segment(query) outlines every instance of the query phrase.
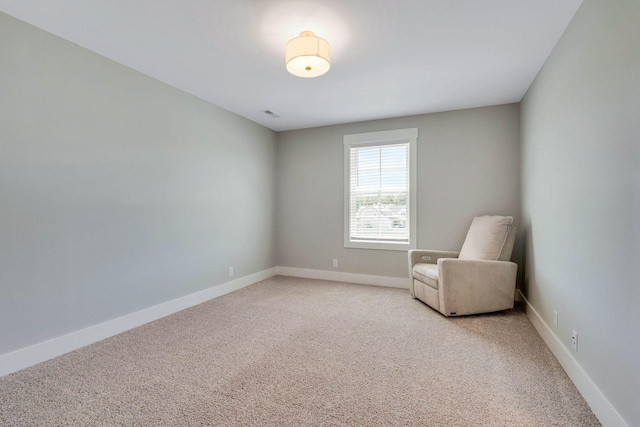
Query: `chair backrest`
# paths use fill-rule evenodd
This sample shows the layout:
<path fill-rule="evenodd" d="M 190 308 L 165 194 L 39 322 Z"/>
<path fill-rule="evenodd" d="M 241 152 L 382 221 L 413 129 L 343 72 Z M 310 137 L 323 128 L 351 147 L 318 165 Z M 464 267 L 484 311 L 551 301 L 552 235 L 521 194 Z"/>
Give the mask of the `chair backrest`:
<path fill-rule="evenodd" d="M 474 218 L 472 222 L 464 243 L 459 255 L 458 259 L 487 260 L 496 260 L 509 261 L 511 256 L 514 244 L 516 232 L 516 228 L 512 225 L 513 221 L 513 217 L 509 216 L 480 216 Z"/>

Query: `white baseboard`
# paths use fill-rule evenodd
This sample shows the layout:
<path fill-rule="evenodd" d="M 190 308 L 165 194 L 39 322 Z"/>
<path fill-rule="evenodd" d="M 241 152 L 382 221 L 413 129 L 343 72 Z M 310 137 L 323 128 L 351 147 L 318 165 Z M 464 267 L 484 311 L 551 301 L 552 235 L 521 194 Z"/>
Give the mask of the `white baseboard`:
<path fill-rule="evenodd" d="M 0 377 L 26 368 L 91 344 L 177 312 L 264 280 L 277 274 L 277 267 L 268 269 L 221 284 L 163 303 L 120 317 L 24 348 L 0 356 Z"/>
<path fill-rule="evenodd" d="M 523 295 L 520 291 L 521 290 L 517 289 L 515 290 L 514 301 L 517 302 L 524 302 Z"/>
<path fill-rule="evenodd" d="M 529 302 L 523 294 L 518 289 L 519 297 L 525 302 L 527 315 L 533 325 L 557 359 L 586 401 L 598 419 L 604 427 L 630 427 L 573 356 L 566 346 L 563 345 L 561 341 L 549 326 Z"/>
<path fill-rule="evenodd" d="M 352 273 L 333 271 L 308 269 L 277 266 L 278 275 L 335 281 L 380 286 L 405 289 L 409 289 L 409 278 L 402 278 Z"/>

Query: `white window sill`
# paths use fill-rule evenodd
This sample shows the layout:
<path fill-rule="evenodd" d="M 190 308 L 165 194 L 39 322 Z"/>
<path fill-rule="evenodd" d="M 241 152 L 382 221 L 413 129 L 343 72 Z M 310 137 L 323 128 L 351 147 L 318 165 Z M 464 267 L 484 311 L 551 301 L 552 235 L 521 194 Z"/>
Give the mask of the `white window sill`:
<path fill-rule="evenodd" d="M 378 242 L 373 241 L 352 240 L 344 242 L 344 247 L 349 248 L 383 250 L 406 251 L 413 249 L 415 249 L 415 245 L 411 245 L 410 243 Z"/>

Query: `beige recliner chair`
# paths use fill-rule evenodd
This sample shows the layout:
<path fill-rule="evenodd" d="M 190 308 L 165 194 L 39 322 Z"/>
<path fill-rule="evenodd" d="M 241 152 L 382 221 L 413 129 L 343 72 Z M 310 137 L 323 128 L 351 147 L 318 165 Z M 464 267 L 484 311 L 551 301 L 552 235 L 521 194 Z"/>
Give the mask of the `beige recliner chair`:
<path fill-rule="evenodd" d="M 480 216 L 474 218 L 460 252 L 420 250 L 409 250 L 409 270 L 411 295 L 447 316 L 459 316 L 504 310 L 513 308 L 515 292 L 517 265 L 510 260 L 515 238 L 516 229 L 512 224 L 514 218 L 507 216 Z"/>

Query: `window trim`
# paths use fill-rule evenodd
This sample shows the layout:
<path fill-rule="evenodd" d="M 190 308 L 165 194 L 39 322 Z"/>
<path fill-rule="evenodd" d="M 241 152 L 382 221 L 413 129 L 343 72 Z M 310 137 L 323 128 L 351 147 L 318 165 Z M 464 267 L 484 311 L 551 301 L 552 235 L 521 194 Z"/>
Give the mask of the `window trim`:
<path fill-rule="evenodd" d="M 393 130 L 344 135 L 343 139 L 344 151 L 344 248 L 351 248 L 406 251 L 416 248 L 417 234 L 417 190 L 416 186 L 417 180 L 417 148 L 418 128 L 407 128 Z M 409 213 L 410 217 L 409 224 L 409 243 L 401 243 L 385 241 L 358 240 L 350 238 L 350 222 L 351 160 L 351 148 L 381 145 L 388 145 L 409 142 Z"/>

